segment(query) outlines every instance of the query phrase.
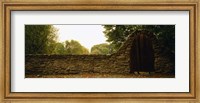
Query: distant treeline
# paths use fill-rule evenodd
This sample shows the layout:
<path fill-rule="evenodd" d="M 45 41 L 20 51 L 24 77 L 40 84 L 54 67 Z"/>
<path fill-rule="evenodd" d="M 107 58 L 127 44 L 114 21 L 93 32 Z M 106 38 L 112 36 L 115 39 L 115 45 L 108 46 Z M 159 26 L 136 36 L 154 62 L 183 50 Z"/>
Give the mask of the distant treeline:
<path fill-rule="evenodd" d="M 57 37 L 58 39 L 58 30 L 52 25 L 25 25 L 25 53 L 28 54 L 60 54 L 64 55 L 71 54 L 109 54 L 111 49 L 109 48 L 111 48 L 108 43 L 104 43 L 95 45 L 91 48 L 91 52 L 85 47 L 81 45 L 78 41 L 74 40 L 67 40 L 64 42 L 58 42 Z"/>
<path fill-rule="evenodd" d="M 173 60 L 175 57 L 175 25 L 101 25 L 106 29 L 102 32 L 104 33 L 108 43 L 98 44 L 97 44 L 92 47 L 90 53 L 88 49 L 81 45 L 78 41 L 74 40 L 68 41 L 68 40 L 62 43 L 57 41 L 57 34 L 58 30 L 52 25 L 25 25 L 25 53 L 28 54 L 111 54 L 115 52 L 119 49 L 130 34 L 137 30 L 147 30 L 151 32 L 153 32 L 161 46 L 163 54 L 170 56 Z"/>

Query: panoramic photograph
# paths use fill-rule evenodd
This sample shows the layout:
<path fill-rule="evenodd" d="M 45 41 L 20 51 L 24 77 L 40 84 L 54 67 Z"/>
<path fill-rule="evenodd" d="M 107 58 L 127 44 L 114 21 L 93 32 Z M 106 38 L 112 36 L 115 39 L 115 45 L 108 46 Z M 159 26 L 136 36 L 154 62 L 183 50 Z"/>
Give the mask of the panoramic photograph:
<path fill-rule="evenodd" d="M 25 78 L 175 78 L 175 25 L 75 25 L 77 24 L 69 25 L 57 25 L 33 25 L 25 25 Z"/>

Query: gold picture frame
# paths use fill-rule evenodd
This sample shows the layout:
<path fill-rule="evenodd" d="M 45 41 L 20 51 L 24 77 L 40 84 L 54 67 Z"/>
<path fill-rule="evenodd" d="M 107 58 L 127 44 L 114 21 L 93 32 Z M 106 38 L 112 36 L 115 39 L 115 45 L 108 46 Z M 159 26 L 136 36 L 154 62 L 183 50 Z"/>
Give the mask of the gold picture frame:
<path fill-rule="evenodd" d="M 96 101 L 107 102 L 104 100 L 119 102 L 127 101 L 128 102 L 143 102 L 148 100 L 152 100 L 148 102 L 154 102 L 159 100 L 163 101 L 164 100 L 170 100 L 182 102 L 198 102 L 199 98 L 199 69 L 198 62 L 199 56 L 198 51 L 200 48 L 196 45 L 199 45 L 199 36 L 196 34 L 200 33 L 199 26 L 199 17 L 200 19 L 199 6 L 200 3 L 199 0 L 190 1 L 192 0 L 182 1 L 175 1 L 171 2 L 168 0 L 166 1 L 152 0 L 148 2 L 143 2 L 146 0 L 138 1 L 140 0 L 135 1 L 123 0 L 110 0 L 106 1 L 102 0 L 93 0 L 95 1 L 85 0 L 81 1 L 81 0 L 74 1 L 66 0 L 60 0 L 60 2 L 53 2 L 53 0 L 49 0 L 38 2 L 34 2 L 34 0 L 30 0 L 26 2 L 22 0 L 16 0 L 10 1 L 4 0 L 1 4 L 2 8 L 1 9 L 1 27 L 2 25 L 1 32 L 1 53 L 0 84 L 1 87 L 0 92 L 0 100 L 5 102 L 9 102 L 22 100 L 40 100 L 35 102 L 53 102 L 52 99 L 57 101 L 63 102 L 62 99 L 67 99 L 71 102 L 83 102 L 82 99 L 89 101 Z M 190 88 L 190 92 L 188 93 L 128 93 L 36 93 L 11 93 L 11 66 L 10 62 L 11 54 L 10 56 L 11 48 L 10 44 L 11 38 L 10 40 L 11 26 L 11 11 L 14 10 L 46 10 L 44 11 L 53 10 L 124 10 L 124 11 L 128 10 L 151 11 L 149 10 L 158 11 L 189 11 L 190 39 L 190 83 L 189 82 Z M 26 102 L 22 101 L 20 102 Z"/>

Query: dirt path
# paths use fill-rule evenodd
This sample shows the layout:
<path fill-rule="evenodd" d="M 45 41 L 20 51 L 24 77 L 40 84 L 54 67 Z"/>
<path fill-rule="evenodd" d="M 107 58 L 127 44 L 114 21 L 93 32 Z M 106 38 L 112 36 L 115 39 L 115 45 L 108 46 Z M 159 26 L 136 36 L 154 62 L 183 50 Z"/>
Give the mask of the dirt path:
<path fill-rule="evenodd" d="M 154 73 L 150 74 L 148 73 L 132 74 L 107 74 L 91 73 L 83 73 L 81 74 L 67 74 L 63 75 L 65 74 L 61 75 L 26 75 L 26 78 L 175 78 L 175 75 L 173 74 L 168 74 Z"/>

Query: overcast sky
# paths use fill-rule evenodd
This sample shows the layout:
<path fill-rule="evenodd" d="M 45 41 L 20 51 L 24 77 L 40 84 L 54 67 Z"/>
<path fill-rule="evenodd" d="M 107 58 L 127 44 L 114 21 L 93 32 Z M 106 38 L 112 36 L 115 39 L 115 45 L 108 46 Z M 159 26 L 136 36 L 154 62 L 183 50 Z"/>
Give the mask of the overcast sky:
<path fill-rule="evenodd" d="M 73 40 L 71 39 L 79 41 L 79 43 L 90 50 L 93 45 L 104 43 L 106 42 L 106 39 L 103 33 L 104 29 L 102 25 L 54 25 L 54 27 L 55 27 L 59 30 L 58 33 L 59 35 L 58 40 L 61 42 L 63 42 L 67 40 Z"/>

